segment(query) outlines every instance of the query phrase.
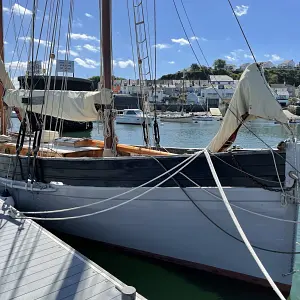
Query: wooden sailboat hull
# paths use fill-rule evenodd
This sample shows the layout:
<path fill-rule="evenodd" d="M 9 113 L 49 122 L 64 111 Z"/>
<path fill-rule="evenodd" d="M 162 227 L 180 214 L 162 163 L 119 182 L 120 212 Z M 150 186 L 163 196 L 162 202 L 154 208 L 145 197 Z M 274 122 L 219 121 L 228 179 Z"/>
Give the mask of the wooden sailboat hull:
<path fill-rule="evenodd" d="M 151 156 L 119 157 L 108 158 L 82 157 L 37 157 L 35 176 L 39 182 L 48 183 L 52 181 L 61 182 L 68 185 L 104 187 L 136 187 L 158 176 L 186 159 L 189 155 L 166 156 L 156 156 L 155 159 Z M 279 186 L 272 156 L 269 150 L 241 151 L 233 153 L 220 153 L 212 157 L 216 169 L 221 182 L 223 186 L 242 187 L 260 187 L 265 186 L 269 188 Z M 206 161 L 205 155 L 201 155 L 184 169 L 184 173 L 201 186 L 208 186 L 212 187 L 216 186 Z M 4 154 L 0 154 L 0 178 L 10 178 L 12 174 L 12 170 L 16 160 L 15 155 Z M 24 156 L 19 157 L 15 174 L 15 180 L 27 180 L 28 174 L 32 174 L 32 160 L 28 169 L 28 157 Z M 276 156 L 277 167 L 282 181 L 284 181 L 285 159 L 285 154 L 281 153 L 282 157 Z M 180 174 L 178 174 L 174 177 L 181 187 L 194 187 L 193 183 Z M 128 151 L 128 147 L 132 147 L 131 151 L 144 151 L 151 153 L 146 149 L 130 146 L 121 148 L 122 144 L 119 150 Z M 162 185 L 166 187 L 173 187 L 178 185 L 174 180 L 170 179 Z M 245 174 L 241 173 L 240 169 L 262 179 L 253 179 Z M 148 185 L 153 186 L 160 181 L 155 181 Z M 161 181 L 168 176 L 160 178 Z M 104 142 L 99 141 L 100 145 Z"/>
<path fill-rule="evenodd" d="M 65 221 L 44 221 L 43 225 L 66 233 L 123 247 L 172 260 L 184 262 L 192 266 L 198 267 L 258 283 L 265 283 L 261 273 L 244 245 L 227 234 L 239 237 L 222 201 L 209 194 L 203 189 L 196 188 L 183 176 L 178 174 L 160 187 L 134 201 L 111 211 L 84 218 Z M 6 186 L 15 199 L 17 208 L 22 211 L 36 211 L 62 209 L 96 202 L 122 193 L 140 185 L 157 176 L 186 159 L 187 155 L 147 157 L 88 158 L 38 158 L 36 175 L 39 182 L 33 189 L 24 186 L 28 175 L 28 157 L 19 157 L 22 165 L 18 164 L 15 180 L 10 180 L 16 156 L 5 154 L 0 154 L 0 172 L 2 187 Z M 297 221 L 297 205 L 281 206 L 281 193 L 269 191 L 272 187 L 279 187 L 272 156 L 268 150 L 257 150 L 217 154 L 218 158 L 212 157 L 218 174 L 227 196 L 231 202 L 243 208 L 273 217 Z M 296 224 L 278 222 L 260 217 L 235 208 L 238 219 L 252 244 L 263 248 L 281 251 L 293 252 Z M 292 265 L 292 255 L 258 250 L 256 251 L 274 280 L 285 290 L 291 283 L 291 276 L 281 276 L 291 271 Z M 218 192 L 204 156 L 201 155 L 182 172 L 201 186 L 208 187 L 209 192 L 219 196 Z M 46 217 L 64 217 L 92 213 L 121 203 L 143 192 L 159 182 L 159 180 L 114 200 L 79 210 L 44 216 Z M 282 158 L 276 156 L 278 172 L 283 182 L 285 178 L 285 156 L 282 152 Z M 255 176 L 269 181 L 259 181 L 241 173 L 239 168 Z"/>

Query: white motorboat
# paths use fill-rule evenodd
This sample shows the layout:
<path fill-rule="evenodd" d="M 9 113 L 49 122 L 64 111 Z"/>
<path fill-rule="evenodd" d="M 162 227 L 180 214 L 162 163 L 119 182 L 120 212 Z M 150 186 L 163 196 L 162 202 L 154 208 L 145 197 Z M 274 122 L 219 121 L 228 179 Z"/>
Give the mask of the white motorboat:
<path fill-rule="evenodd" d="M 118 112 L 117 116 L 116 117 L 116 123 L 119 124 L 124 124 L 139 125 L 143 124 L 144 121 L 151 125 L 152 121 L 153 121 L 153 117 L 149 116 L 150 115 L 143 114 L 143 111 L 139 109 L 125 109 L 122 111 Z"/>

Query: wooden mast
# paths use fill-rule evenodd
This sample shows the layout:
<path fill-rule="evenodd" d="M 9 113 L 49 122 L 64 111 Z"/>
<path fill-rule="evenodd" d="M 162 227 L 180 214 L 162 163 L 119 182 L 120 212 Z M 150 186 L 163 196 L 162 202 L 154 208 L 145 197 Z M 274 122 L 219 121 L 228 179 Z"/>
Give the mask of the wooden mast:
<path fill-rule="evenodd" d="M 5 108 L 2 97 L 4 93 L 4 88 L 2 84 L 0 84 L 0 93 L 1 97 L 0 102 L 0 108 L 1 126 L 0 133 L 2 134 L 6 134 L 7 128 L 5 112 Z M 4 64 L 4 46 L 3 27 L 3 4 L 2 0 L 0 0 L 0 56 Z"/>
<path fill-rule="evenodd" d="M 102 1 L 101 12 L 101 23 L 102 52 L 103 74 L 103 90 L 106 94 L 107 90 L 112 91 L 112 40 L 111 42 L 112 36 L 112 0 L 99 0 Z M 105 114 L 104 117 L 109 115 L 108 120 L 104 120 L 104 133 L 107 132 L 107 128 L 105 126 L 109 127 L 110 136 L 104 136 L 104 141 L 105 147 L 104 152 L 104 156 L 112 156 L 113 146 L 113 140 L 115 135 L 113 123 L 114 122 L 112 112 L 112 104 L 110 103 L 105 105 L 104 109 L 109 110 L 109 114 Z"/>

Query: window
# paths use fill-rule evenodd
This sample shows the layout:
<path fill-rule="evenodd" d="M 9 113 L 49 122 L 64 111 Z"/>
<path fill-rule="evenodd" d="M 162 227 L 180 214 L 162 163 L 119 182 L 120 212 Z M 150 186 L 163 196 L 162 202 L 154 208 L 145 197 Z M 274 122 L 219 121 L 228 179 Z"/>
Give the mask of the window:
<path fill-rule="evenodd" d="M 130 111 L 130 110 L 126 112 L 126 115 L 136 115 L 136 112 L 134 111 Z"/>

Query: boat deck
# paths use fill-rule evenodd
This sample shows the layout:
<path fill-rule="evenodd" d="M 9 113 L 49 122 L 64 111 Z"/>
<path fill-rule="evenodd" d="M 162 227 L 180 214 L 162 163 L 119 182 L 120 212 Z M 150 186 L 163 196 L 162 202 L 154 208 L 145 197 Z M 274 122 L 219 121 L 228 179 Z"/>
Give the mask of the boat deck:
<path fill-rule="evenodd" d="M 23 300 L 44 299 L 51 300 L 68 299 L 73 300 L 92 299 L 114 300 L 129 299 L 146 299 L 138 294 L 134 296 L 125 295 L 131 293 L 133 288 L 127 286 L 90 260 L 85 257 L 42 227 L 36 223 L 30 220 L 17 221 L 8 216 L 2 200 L 0 200 L 0 300 L 17 299 Z"/>

